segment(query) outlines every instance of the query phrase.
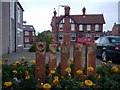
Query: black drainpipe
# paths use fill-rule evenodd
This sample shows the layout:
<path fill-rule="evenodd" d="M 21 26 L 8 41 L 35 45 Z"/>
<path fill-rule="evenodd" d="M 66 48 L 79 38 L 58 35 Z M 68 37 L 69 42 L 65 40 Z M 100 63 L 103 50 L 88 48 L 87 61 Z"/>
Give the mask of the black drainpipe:
<path fill-rule="evenodd" d="M 16 13 L 16 8 L 17 4 L 16 6 L 17 2 L 13 3 L 15 4 L 14 8 L 15 12 L 14 11 L 15 23 L 15 53 L 16 51 L 16 29 L 17 31 L 16 23 L 16 19 L 17 21 L 16 16 L 17 16 Z"/>

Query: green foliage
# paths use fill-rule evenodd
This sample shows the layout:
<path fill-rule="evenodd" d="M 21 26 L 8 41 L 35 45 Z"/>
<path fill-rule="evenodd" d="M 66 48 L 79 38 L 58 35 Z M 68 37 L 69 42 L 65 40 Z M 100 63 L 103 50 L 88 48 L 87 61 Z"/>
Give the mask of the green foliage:
<path fill-rule="evenodd" d="M 38 33 L 38 36 L 36 36 L 35 42 L 46 42 L 46 50 L 48 53 L 49 49 L 49 44 L 51 44 L 54 40 L 53 41 L 53 36 L 51 31 L 44 31 L 40 33 Z M 29 50 L 29 52 L 35 52 L 36 47 L 35 43 Z"/>
<path fill-rule="evenodd" d="M 106 89 L 113 90 L 119 90 L 120 86 L 120 66 L 114 66 L 111 64 L 106 64 L 98 66 L 97 65 L 97 69 L 96 73 L 86 76 L 86 67 L 83 68 L 83 72 L 82 74 L 78 74 L 78 77 L 74 77 L 74 72 L 73 74 L 74 67 L 73 63 L 70 64 L 71 72 L 65 72 L 67 73 L 63 76 L 61 76 L 60 68 L 60 64 L 53 70 L 56 72 L 52 73 L 49 70 L 49 65 L 50 64 L 46 63 L 46 83 L 49 83 L 53 89 L 62 89 L 60 88 L 67 90 L 73 90 L 73 89 L 77 90 L 84 89 L 91 90 L 95 89 L 106 90 Z M 13 88 L 13 90 L 28 90 L 26 89 L 33 90 L 39 90 L 41 89 L 40 85 L 36 85 L 35 72 L 35 64 L 28 64 L 28 62 L 21 62 L 20 64 L 12 65 L 14 64 L 8 65 L 7 63 L 3 64 L 2 69 L 2 82 L 3 90 L 7 90 L 6 89 L 10 90 L 10 88 Z M 10 81 L 12 82 L 12 86 L 10 87 L 5 86 L 4 83 Z M 26 71 L 30 72 L 29 73 L 30 78 L 28 79 L 26 79 Z M 85 83 L 86 80 L 90 80 L 92 82 L 90 87 L 90 82 Z M 13 70 L 16 70 L 17 72 L 18 73 L 13 73 Z M 99 76 L 99 78 L 95 75 L 98 74 Z"/>

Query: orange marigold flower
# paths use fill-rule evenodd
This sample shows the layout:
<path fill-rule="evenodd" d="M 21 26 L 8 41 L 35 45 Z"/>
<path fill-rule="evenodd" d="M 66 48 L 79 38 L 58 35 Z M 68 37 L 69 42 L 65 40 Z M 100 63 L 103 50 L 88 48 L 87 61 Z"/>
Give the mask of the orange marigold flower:
<path fill-rule="evenodd" d="M 50 90 L 51 89 L 51 85 L 47 83 L 46 82 L 43 86 L 43 89 L 46 90 Z"/>
<path fill-rule="evenodd" d="M 17 74 L 17 71 L 15 70 L 11 71 L 15 74 Z"/>
<path fill-rule="evenodd" d="M 36 60 L 30 60 L 31 65 L 32 64 L 35 64 L 36 62 Z"/>
<path fill-rule="evenodd" d="M 102 65 L 106 65 L 106 62 L 102 62 Z"/>
<path fill-rule="evenodd" d="M 59 83 L 59 78 L 56 76 L 55 76 L 53 81 L 53 85 L 54 83 L 55 85 Z"/>
<path fill-rule="evenodd" d="M 111 64 L 112 62 L 112 60 L 110 60 L 107 62 Z"/>
<path fill-rule="evenodd" d="M 94 71 L 94 68 L 93 67 L 89 67 L 88 66 L 87 71 L 90 72 Z"/>
<path fill-rule="evenodd" d="M 100 77 L 100 76 L 101 75 L 97 74 L 95 75 L 98 80 Z"/>
<path fill-rule="evenodd" d="M 82 82 L 81 81 L 80 86 L 84 86 L 84 82 Z"/>
<path fill-rule="evenodd" d="M 76 73 L 80 75 L 84 73 L 83 72 L 82 70 L 77 70 Z"/>
<path fill-rule="evenodd" d="M 8 62 L 8 58 L 5 58 L 4 61 L 7 62 Z"/>
<path fill-rule="evenodd" d="M 119 69 L 115 66 L 114 65 L 111 69 L 111 72 L 118 72 Z"/>
<path fill-rule="evenodd" d="M 7 86 L 7 87 L 12 85 L 12 82 L 4 82 L 4 85 Z"/>
<path fill-rule="evenodd" d="M 22 62 L 23 61 L 27 58 L 23 56 L 21 58 Z"/>
<path fill-rule="evenodd" d="M 55 74 L 55 70 L 51 70 L 50 73 L 51 74 Z"/>
<path fill-rule="evenodd" d="M 24 79 L 30 79 L 30 76 L 28 75 L 24 77 L 26 78 Z"/>
<path fill-rule="evenodd" d="M 71 68 L 67 68 L 66 67 L 65 72 L 70 73 L 71 72 Z"/>
<path fill-rule="evenodd" d="M 92 86 L 93 84 L 94 83 L 90 80 L 85 80 L 85 85 L 88 86 Z"/>

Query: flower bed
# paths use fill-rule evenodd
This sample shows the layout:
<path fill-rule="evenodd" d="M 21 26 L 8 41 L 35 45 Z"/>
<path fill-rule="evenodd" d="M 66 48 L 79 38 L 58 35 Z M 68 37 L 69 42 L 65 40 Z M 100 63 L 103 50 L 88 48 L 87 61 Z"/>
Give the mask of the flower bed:
<path fill-rule="evenodd" d="M 77 70 L 76 72 L 78 75 L 78 77 L 74 77 L 73 68 L 73 60 L 71 63 L 70 67 L 69 67 L 65 69 L 66 73 L 66 75 L 65 76 L 61 76 L 60 73 L 60 65 L 56 68 L 53 70 L 49 71 L 49 66 L 50 65 L 46 64 L 46 83 L 41 83 L 40 85 L 36 84 L 35 73 L 35 60 L 32 60 L 29 62 L 25 60 L 27 59 L 23 58 L 22 57 L 21 62 L 17 61 L 16 62 L 9 65 L 7 64 L 8 60 L 9 59 L 3 60 L 5 61 L 1 63 L 2 65 L 2 71 L 1 69 L 2 75 L 2 89 L 4 90 L 8 89 L 9 90 L 30 90 L 49 89 L 53 88 L 54 89 L 58 88 L 74 90 L 73 89 L 89 89 L 93 90 L 91 89 L 95 88 L 104 89 L 107 89 L 105 88 L 113 90 L 111 89 L 119 90 L 120 86 L 120 66 L 114 66 L 112 65 L 112 61 L 108 61 L 106 64 L 106 62 L 102 62 L 100 66 L 97 66 L 97 70 L 96 73 L 88 76 L 86 76 L 86 70 L 89 72 L 93 72 L 94 70 L 94 68 L 93 67 L 89 67 L 86 69 L 85 69 L 86 67 L 83 68 L 83 70 Z M 31 64 L 28 64 L 29 63 Z"/>

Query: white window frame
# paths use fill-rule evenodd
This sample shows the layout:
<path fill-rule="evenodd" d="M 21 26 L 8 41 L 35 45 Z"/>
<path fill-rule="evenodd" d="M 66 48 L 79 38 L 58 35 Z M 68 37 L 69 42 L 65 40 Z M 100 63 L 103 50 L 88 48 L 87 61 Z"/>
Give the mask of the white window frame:
<path fill-rule="evenodd" d="M 79 31 L 83 31 L 83 25 L 81 23 L 79 26 Z"/>
<path fill-rule="evenodd" d="M 25 43 L 28 42 L 29 42 L 29 37 L 25 37 Z"/>
<path fill-rule="evenodd" d="M 25 31 L 25 36 L 29 36 L 29 31 Z"/>
<path fill-rule="evenodd" d="M 17 31 L 17 46 L 20 47 L 23 45 L 23 30 L 18 28 Z"/>
<path fill-rule="evenodd" d="M 17 16 L 17 20 L 19 24 L 20 22 L 20 8 L 18 4 L 17 9 L 17 13 L 18 11 Z"/>
<path fill-rule="evenodd" d="M 74 23 L 74 22 L 70 17 L 70 23 Z"/>
<path fill-rule="evenodd" d="M 91 29 L 91 25 L 87 25 L 87 31 L 90 31 Z"/>
<path fill-rule="evenodd" d="M 64 40 L 64 36 L 63 35 L 59 35 L 58 37 L 58 41 L 64 41 L 62 40 Z M 62 39 L 60 40 L 60 37 L 62 37 Z"/>
<path fill-rule="evenodd" d="M 14 5 L 14 0 L 10 0 L 10 14 L 11 18 L 15 19 L 14 18 L 14 11 L 15 13 L 14 8 L 15 3 Z"/>
<path fill-rule="evenodd" d="M 75 31 L 75 24 L 71 24 L 71 31 Z"/>
<path fill-rule="evenodd" d="M 32 32 L 32 36 L 35 36 L 35 32 Z"/>
<path fill-rule="evenodd" d="M 95 26 L 95 31 L 99 31 L 99 25 L 97 23 Z"/>
<path fill-rule="evenodd" d="M 66 23 L 65 22 L 64 17 L 60 22 L 60 24 Z"/>
<path fill-rule="evenodd" d="M 70 41 L 76 41 L 76 34 L 71 34 L 70 37 Z M 75 39 L 74 40 L 71 38 L 75 37 Z"/>
<path fill-rule="evenodd" d="M 59 31 L 63 31 L 63 24 L 59 24 Z"/>

